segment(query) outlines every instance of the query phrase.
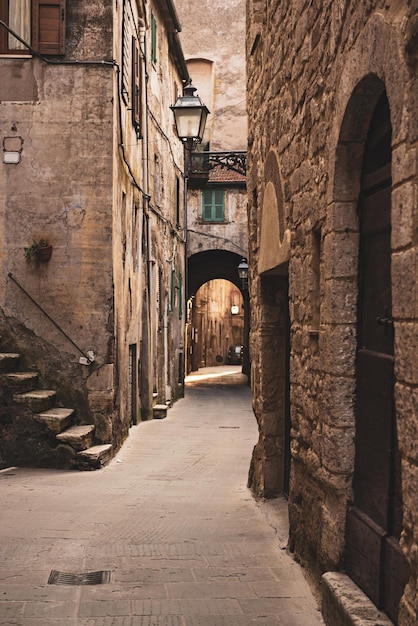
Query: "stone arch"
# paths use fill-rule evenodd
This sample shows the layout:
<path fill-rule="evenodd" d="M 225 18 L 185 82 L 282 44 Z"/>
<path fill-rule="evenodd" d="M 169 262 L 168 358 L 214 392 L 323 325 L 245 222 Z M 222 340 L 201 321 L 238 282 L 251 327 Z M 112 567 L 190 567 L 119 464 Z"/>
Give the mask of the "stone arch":
<path fill-rule="evenodd" d="M 288 262 L 290 258 L 290 234 L 287 209 L 284 200 L 283 186 L 278 155 L 275 149 L 271 148 L 264 163 L 263 180 L 263 193 L 260 209 L 258 239 L 259 245 L 258 272 L 254 279 L 253 290 L 258 292 L 258 308 L 253 311 L 252 326 L 252 366 L 254 373 L 252 378 L 253 408 L 259 427 L 259 440 L 253 452 L 249 476 L 249 485 L 257 495 L 269 498 L 282 493 L 288 494 L 290 471 L 290 400 L 289 369 L 290 330 L 288 296 Z"/>
<path fill-rule="evenodd" d="M 325 377 L 325 386 L 329 385 L 327 396 L 329 405 L 326 410 L 330 409 L 327 429 L 335 434 L 353 434 L 344 463 L 348 478 L 354 474 L 356 415 L 355 399 L 357 382 L 356 373 L 358 299 L 359 295 L 359 226 L 357 209 L 359 201 L 362 172 L 364 165 L 364 150 L 371 121 L 378 101 L 392 93 L 393 110 L 388 100 L 392 127 L 392 147 L 401 138 L 403 130 L 397 122 L 404 104 L 399 96 L 395 96 L 393 88 L 388 90 L 383 79 L 373 72 L 366 75 L 356 84 L 346 106 L 342 120 L 336 148 L 332 186 L 332 200 L 329 204 L 325 241 L 328 254 L 328 267 L 325 272 L 326 294 L 328 299 L 326 323 L 333 335 L 344 348 L 337 350 L 329 348 L 330 373 Z M 356 540 L 353 534 L 366 532 L 357 528 L 356 514 L 357 508 L 350 508 L 347 520 L 347 531 L 354 546 Z M 350 307 L 341 308 L 342 301 L 331 304 L 337 282 Z M 336 402 L 332 392 L 341 382 L 341 376 L 345 379 L 345 397 Z M 398 562 L 396 569 L 404 571 L 400 578 L 408 576 L 401 555 L 396 556 L 396 548 L 391 547 Z M 391 618 L 396 620 L 398 599 L 388 602 Z M 377 602 L 387 602 L 377 591 L 374 598 L 371 591 L 366 591 Z M 386 593 L 390 595 L 391 583 L 388 576 L 384 581 L 388 586 Z M 357 564 L 353 567 L 347 565 L 347 572 L 355 571 Z M 396 215 L 396 206 L 392 203 L 392 216 Z M 347 492 L 347 506 L 352 494 Z M 342 511 L 341 525 L 345 524 Z M 345 547 L 341 542 L 340 554 Z M 346 533 L 342 533 L 341 537 L 347 537 Z"/>
<path fill-rule="evenodd" d="M 283 197 L 282 184 L 277 153 L 272 148 L 267 156 L 264 167 L 264 190 L 260 220 L 260 230 L 259 234 L 260 250 L 258 264 L 258 270 L 260 274 L 274 270 L 288 261 L 290 257 L 290 233 L 287 222 L 287 213 Z"/>
<path fill-rule="evenodd" d="M 250 372 L 250 368 L 248 339 L 250 326 L 250 306 L 248 288 L 248 284 L 244 284 L 240 279 L 238 275 L 238 266 L 243 256 L 227 250 L 212 249 L 197 253 L 190 256 L 188 260 L 187 271 L 187 295 L 188 299 L 192 298 L 201 286 L 210 281 L 216 279 L 221 279 L 229 281 L 241 291 L 244 309 L 244 340 L 243 373 L 249 376 Z"/>
<path fill-rule="evenodd" d="M 322 463 L 326 471 L 335 472 L 345 477 L 346 489 L 340 491 L 338 516 L 333 512 L 333 525 L 340 528 L 333 544 L 321 545 L 322 558 L 327 565 L 337 567 L 342 560 L 345 547 L 345 523 L 347 507 L 351 497 L 351 484 L 354 468 L 355 446 L 355 402 L 357 330 L 359 227 L 357 212 L 365 143 L 374 108 L 385 88 L 384 83 L 374 74 L 368 74 L 360 79 L 345 102 L 346 107 L 339 121 L 338 141 L 333 151 L 334 161 L 330 160 L 330 171 L 333 167 L 331 183 L 331 197 L 328 203 L 327 214 L 323 227 L 322 256 L 321 280 L 324 297 L 321 304 L 320 318 L 322 333 L 325 338 L 322 345 L 325 365 L 322 383 L 323 391 L 320 412 L 324 417 L 322 427 L 324 445 L 321 449 Z"/>
<path fill-rule="evenodd" d="M 368 130 L 375 106 L 384 90 L 388 97 L 392 126 L 393 164 L 396 159 L 396 149 L 402 154 L 408 133 L 417 122 L 409 117 L 417 113 L 408 113 L 406 93 L 409 79 L 403 57 L 403 42 L 397 30 L 381 15 L 375 14 L 360 34 L 349 55 L 344 55 L 336 60 L 335 75 L 339 77 L 335 91 L 334 115 L 329 145 L 329 184 L 327 188 L 327 212 L 322 231 L 323 259 L 321 265 L 322 301 L 320 314 L 324 340 L 322 347 L 324 362 L 328 364 L 323 370 L 321 415 L 325 416 L 322 425 L 323 440 L 328 442 L 321 447 L 322 463 L 326 471 L 337 472 L 340 479 L 333 481 L 338 492 L 338 502 L 325 514 L 332 521 L 329 532 L 334 533 L 335 541 L 321 544 L 321 559 L 329 567 L 339 567 L 345 548 L 345 519 L 348 503 L 351 497 L 351 480 L 354 468 L 355 413 L 354 408 L 358 276 L 359 228 L 357 213 L 364 149 Z M 392 198 L 392 219 L 397 214 L 396 199 Z M 377 42 L 385 42 L 383 55 L 382 46 L 377 50 Z M 392 183 L 396 183 L 397 172 L 394 167 Z M 344 478 L 344 488 L 338 488 L 339 480 Z"/>

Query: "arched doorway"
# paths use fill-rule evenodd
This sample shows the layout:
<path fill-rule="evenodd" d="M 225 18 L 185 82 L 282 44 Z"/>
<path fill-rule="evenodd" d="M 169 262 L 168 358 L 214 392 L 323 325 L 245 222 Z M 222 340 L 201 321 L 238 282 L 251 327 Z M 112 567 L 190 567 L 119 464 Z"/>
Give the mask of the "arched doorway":
<path fill-rule="evenodd" d="M 187 277 L 187 295 L 189 302 L 196 294 L 201 287 L 210 281 L 219 280 L 229 281 L 240 292 L 242 299 L 239 300 L 240 311 L 243 315 L 243 349 L 242 372 L 249 377 L 250 371 L 250 364 L 249 357 L 248 340 L 250 324 L 250 314 L 248 284 L 240 279 L 238 275 L 238 266 L 242 259 L 242 255 L 237 254 L 224 250 L 205 250 L 205 251 L 192 255 L 188 258 Z M 188 343 L 188 348 L 186 368 L 188 372 L 200 364 L 194 361 L 190 351 L 193 341 L 192 337 Z M 188 324 L 188 333 L 190 329 Z"/>
<path fill-rule="evenodd" d="M 408 578 L 408 570 L 399 546 L 402 523 L 401 472 L 398 446 L 394 396 L 394 332 L 392 316 L 391 277 L 391 126 L 389 104 L 384 92 L 374 109 L 365 146 L 358 217 L 359 221 L 359 287 L 357 336 L 358 340 L 356 366 L 354 499 L 347 515 L 346 544 L 346 569 L 351 578 L 362 588 L 378 607 L 382 609 L 396 622 L 400 598 Z"/>
<path fill-rule="evenodd" d="M 242 365 L 243 357 L 244 333 L 244 310 L 242 294 L 238 288 L 229 281 L 222 279 L 216 279 L 207 282 L 199 288 L 195 295 L 189 302 L 188 329 L 188 352 L 189 356 L 187 372 L 196 371 L 201 367 L 212 367 L 222 365 Z"/>

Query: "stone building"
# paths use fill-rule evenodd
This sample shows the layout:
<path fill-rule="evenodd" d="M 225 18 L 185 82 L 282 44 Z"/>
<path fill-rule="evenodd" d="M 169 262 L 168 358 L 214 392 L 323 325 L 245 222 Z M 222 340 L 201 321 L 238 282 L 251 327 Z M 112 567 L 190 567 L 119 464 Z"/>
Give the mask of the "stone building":
<path fill-rule="evenodd" d="M 252 382 L 254 409 L 261 433 L 251 463 L 250 484 L 257 495 L 271 497 L 283 492 L 289 495 L 290 547 L 322 583 L 324 616 L 327 624 L 367 623 L 395 623 L 406 626 L 418 623 L 418 453 L 415 439 L 418 430 L 417 189 L 417 107 L 418 15 L 415 1 L 395 1 L 256 2 L 247 1 L 247 43 L 249 142 L 247 182 L 249 202 Z"/>
<path fill-rule="evenodd" d="M 242 258 L 247 258 L 248 245 L 247 224 L 247 204 L 245 176 L 240 168 L 236 171 L 217 165 L 219 153 L 245 153 L 247 138 L 245 57 L 245 5 L 243 0 L 214 1 L 205 5 L 205 19 L 202 23 L 202 4 L 197 0 L 177 0 L 176 5 L 184 28 L 180 36 L 189 73 L 198 94 L 210 111 L 203 140 L 192 157 L 188 175 L 187 206 L 187 253 L 188 267 L 187 296 L 192 299 L 200 287 L 210 280 L 223 278 L 242 290 L 242 285 L 238 277 L 237 268 Z M 194 351 L 193 339 L 187 345 L 187 370 L 200 359 Z M 249 322 L 248 293 L 243 289 L 246 317 L 246 336 Z M 202 344 L 196 347 L 199 355 L 206 351 Z M 196 331 L 188 327 L 188 337 Z M 243 368 L 248 369 L 248 358 Z"/>
<path fill-rule="evenodd" d="M 236 353 L 234 348 L 243 346 L 244 338 L 244 308 L 242 295 L 240 289 L 227 280 L 209 280 L 203 284 L 189 302 L 190 311 L 189 316 L 187 345 L 191 347 L 188 371 L 195 371 L 202 367 L 211 367 L 223 364 L 233 364 L 238 365 L 242 363 L 242 352 Z"/>
<path fill-rule="evenodd" d="M 98 467 L 118 449 L 133 424 L 152 416 L 153 402 L 171 402 L 182 393 L 183 374 L 185 245 L 183 148 L 174 134 L 170 108 L 188 75 L 178 36 L 180 25 L 172 0 L 90 2 L 86 0 L 18 0 L 0 6 L 0 125 L 2 152 L 0 199 L 0 295 L 2 368 L 2 410 L 0 418 L 0 457 L 1 463 Z M 51 260 L 45 261 L 38 256 L 38 244 L 46 241 L 52 246 Z M 37 376 L 9 371 L 38 371 Z"/>

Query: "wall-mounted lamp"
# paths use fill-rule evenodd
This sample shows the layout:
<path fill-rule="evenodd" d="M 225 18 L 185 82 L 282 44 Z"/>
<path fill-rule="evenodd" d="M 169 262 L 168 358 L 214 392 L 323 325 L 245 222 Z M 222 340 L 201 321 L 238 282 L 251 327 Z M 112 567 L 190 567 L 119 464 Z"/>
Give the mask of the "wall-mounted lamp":
<path fill-rule="evenodd" d="M 246 171 L 246 151 L 225 152 L 193 151 L 197 144 L 202 142 L 207 116 L 210 112 L 200 98 L 194 94 L 196 88 L 192 86 L 190 81 L 184 88 L 184 94 L 178 98 L 175 104 L 170 107 L 174 115 L 177 136 L 183 141 L 187 150 L 186 172 L 188 177 L 192 176 L 197 180 L 207 180 L 209 170 L 219 166 L 237 172 L 245 177 Z"/>
<path fill-rule="evenodd" d="M 184 88 L 184 94 L 178 98 L 175 104 L 169 107 L 173 111 L 175 122 L 177 135 L 181 141 L 183 141 L 187 150 L 192 151 L 195 145 L 202 141 L 207 118 L 209 111 L 206 106 L 198 96 L 194 95 L 196 88 L 189 82 Z"/>
<path fill-rule="evenodd" d="M 10 151 L 4 151 L 3 154 L 3 163 L 8 164 L 18 164 L 20 161 L 20 152 Z"/>
<path fill-rule="evenodd" d="M 20 161 L 21 154 L 23 147 L 23 139 L 19 136 L 14 136 L 12 137 L 4 137 L 3 142 L 3 163 L 8 164 L 18 164 Z"/>
<path fill-rule="evenodd" d="M 239 277 L 241 279 L 242 283 L 242 289 L 244 290 L 248 288 L 248 265 L 247 260 L 243 258 L 237 268 Z"/>

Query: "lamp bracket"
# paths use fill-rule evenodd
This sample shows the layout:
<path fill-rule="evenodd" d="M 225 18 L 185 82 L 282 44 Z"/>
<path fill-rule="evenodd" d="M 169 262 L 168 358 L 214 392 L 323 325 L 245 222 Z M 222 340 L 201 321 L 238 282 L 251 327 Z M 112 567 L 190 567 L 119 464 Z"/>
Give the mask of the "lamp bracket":
<path fill-rule="evenodd" d="M 195 152 L 191 152 L 190 159 L 190 173 L 192 174 L 207 173 L 215 167 L 219 166 L 236 172 L 244 176 L 246 175 L 246 159 L 247 155 L 246 151 L 220 151 L 216 152 L 204 151 L 197 151 Z"/>

